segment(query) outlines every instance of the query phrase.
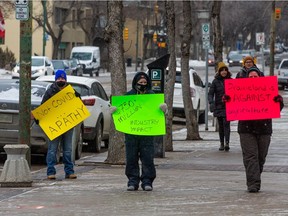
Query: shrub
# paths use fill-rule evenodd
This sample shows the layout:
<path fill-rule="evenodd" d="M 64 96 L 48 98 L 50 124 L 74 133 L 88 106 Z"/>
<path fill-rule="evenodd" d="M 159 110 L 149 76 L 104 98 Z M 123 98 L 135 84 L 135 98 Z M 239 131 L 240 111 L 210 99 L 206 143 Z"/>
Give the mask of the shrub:
<path fill-rule="evenodd" d="M 16 62 L 16 59 L 14 53 L 11 51 L 6 47 L 6 48 L 4 51 L 0 46 L 0 68 L 7 68 L 7 66 L 8 64 L 11 68 L 13 64 L 14 66 Z"/>

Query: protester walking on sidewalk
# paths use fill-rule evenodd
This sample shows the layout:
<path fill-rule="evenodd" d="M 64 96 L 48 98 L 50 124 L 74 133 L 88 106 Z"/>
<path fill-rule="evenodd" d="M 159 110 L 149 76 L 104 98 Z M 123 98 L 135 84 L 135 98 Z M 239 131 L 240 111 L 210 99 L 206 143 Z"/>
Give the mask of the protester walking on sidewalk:
<path fill-rule="evenodd" d="M 156 171 L 154 163 L 154 136 L 136 135 L 129 134 L 125 134 L 126 161 L 125 173 L 128 179 L 127 188 L 128 191 L 133 191 L 138 190 L 140 182 L 141 180 L 141 186 L 143 190 L 148 191 L 153 191 L 153 182 L 156 177 Z M 142 72 L 138 72 L 134 77 L 132 81 L 132 89 L 125 94 L 127 95 L 150 94 L 155 94 L 151 89 L 151 81 L 149 77 L 146 73 Z M 165 114 L 167 110 L 167 106 L 164 102 L 159 107 Z M 116 107 L 112 106 L 111 111 L 112 113 L 116 111 Z M 139 158 L 141 162 L 141 174 L 140 176 Z"/>
<path fill-rule="evenodd" d="M 55 166 L 57 162 L 56 157 L 59 143 L 63 144 L 62 145 L 63 157 L 62 155 L 63 161 L 65 174 L 65 178 L 72 179 L 76 179 L 77 177 L 74 173 L 74 165 L 72 161 L 72 144 L 73 128 L 63 134 L 52 140 L 49 140 L 48 145 L 48 150 L 46 158 L 47 166 L 47 178 L 51 180 L 57 179 L 56 178 L 56 171 Z M 63 89 L 67 86 L 67 78 L 66 74 L 64 70 L 57 70 L 56 74 L 55 75 L 55 81 L 45 93 L 42 100 L 41 104 L 42 104 Z M 75 91 L 75 96 L 80 97 L 79 93 Z"/>
<path fill-rule="evenodd" d="M 224 62 L 219 62 L 218 65 L 218 69 L 216 74 L 208 93 L 208 99 L 209 103 L 210 111 L 213 112 L 213 116 L 218 118 L 217 119 L 219 127 L 219 132 L 220 144 L 219 151 L 229 151 L 230 147 L 229 148 L 230 136 L 230 121 L 227 121 L 226 116 L 226 109 L 225 104 L 222 100 L 223 95 L 225 94 L 224 81 L 226 79 L 231 79 L 232 74 L 230 73 L 228 68 L 225 64 Z"/>
<path fill-rule="evenodd" d="M 241 150 L 242 148 L 243 161 L 246 173 L 246 180 L 247 188 L 249 192 L 254 193 L 259 191 L 261 187 L 261 176 L 268 152 L 269 147 L 271 139 L 272 131 L 272 119 L 264 119 L 262 120 L 239 120 L 238 125 L 238 131 L 240 138 Z M 263 76 L 263 74 L 259 69 L 255 67 L 251 67 L 247 72 L 248 78 L 255 78 Z M 279 94 L 272 99 L 277 103 L 280 103 L 280 111 L 284 106 L 283 99 Z M 227 99 L 230 96 L 226 96 Z"/>

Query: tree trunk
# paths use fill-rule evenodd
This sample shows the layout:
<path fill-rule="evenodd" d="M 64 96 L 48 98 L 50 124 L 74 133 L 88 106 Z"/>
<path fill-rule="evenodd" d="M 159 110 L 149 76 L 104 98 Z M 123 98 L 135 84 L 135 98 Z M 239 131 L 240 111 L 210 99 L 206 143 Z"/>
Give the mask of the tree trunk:
<path fill-rule="evenodd" d="M 123 29 L 122 10 L 123 6 L 122 1 L 108 1 L 108 25 L 106 28 L 105 36 L 105 40 L 108 41 L 109 59 L 109 66 L 111 73 L 111 91 L 112 95 L 122 95 L 127 91 L 126 84 L 126 77 L 124 56 L 123 39 Z M 125 164 L 125 155 L 124 134 L 116 131 L 113 121 L 111 123 L 109 138 L 108 156 L 105 162 L 111 164 Z"/>
<path fill-rule="evenodd" d="M 169 65 L 169 74 L 167 74 L 165 85 L 165 100 L 168 107 L 168 114 L 166 120 L 166 134 L 164 137 L 165 150 L 168 151 L 173 151 L 172 134 L 173 114 L 172 110 L 173 104 L 174 86 L 176 75 L 176 64 L 175 43 L 175 17 L 174 2 L 172 1 L 167 1 L 165 2 L 166 14 L 167 25 L 168 41 L 168 46 L 170 54 Z"/>
<path fill-rule="evenodd" d="M 190 90 L 189 67 L 190 46 L 191 42 L 192 21 L 191 18 L 191 8 L 190 1 L 183 1 L 183 11 L 184 23 L 183 37 L 181 45 L 181 62 L 182 90 L 184 106 L 185 113 L 186 119 L 187 135 L 186 139 L 189 140 L 196 140 L 200 139 L 198 124 L 196 116 L 196 111 L 197 107 L 193 108 L 193 107 Z"/>
<path fill-rule="evenodd" d="M 212 11 L 212 19 L 213 37 L 214 54 L 215 62 L 215 71 L 217 71 L 217 65 L 218 63 L 223 61 L 223 55 L 222 57 L 223 47 L 222 30 L 221 25 L 220 14 L 222 1 L 221 0 L 219 1 L 215 1 L 213 2 Z"/>

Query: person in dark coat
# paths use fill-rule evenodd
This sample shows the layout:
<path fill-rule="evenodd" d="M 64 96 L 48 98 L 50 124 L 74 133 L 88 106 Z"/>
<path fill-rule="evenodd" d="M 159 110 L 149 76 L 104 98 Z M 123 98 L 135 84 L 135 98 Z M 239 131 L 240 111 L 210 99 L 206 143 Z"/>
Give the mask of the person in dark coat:
<path fill-rule="evenodd" d="M 215 76 L 215 79 L 213 80 L 208 93 L 208 99 L 211 113 L 212 112 L 213 112 L 213 116 L 218 118 L 217 119 L 219 127 L 219 132 L 220 144 L 219 151 L 229 151 L 230 147 L 229 148 L 230 134 L 230 121 L 226 121 L 226 109 L 225 104 L 222 100 L 223 95 L 225 94 L 224 81 L 226 79 L 231 79 L 231 75 L 232 75 L 227 66 L 223 62 L 219 62 L 218 65 L 218 70 Z M 225 147 L 224 145 L 225 142 Z"/>
<path fill-rule="evenodd" d="M 141 186 L 143 190 L 148 191 L 153 191 L 153 182 L 156 177 L 156 171 L 154 163 L 154 136 L 139 135 L 125 134 L 126 163 L 125 173 L 128 179 L 127 188 L 128 191 L 133 191 L 138 190 L 140 182 L 141 180 Z M 125 94 L 126 95 L 153 94 L 155 93 L 151 89 L 152 85 L 149 77 L 146 73 L 142 72 L 137 72 L 132 81 L 132 89 Z M 165 114 L 167 110 L 167 106 L 166 103 L 162 103 L 159 107 Z M 117 107 L 112 106 L 109 112 L 113 113 L 116 111 Z M 139 158 L 141 162 L 141 174 L 140 176 Z"/>
<path fill-rule="evenodd" d="M 268 152 L 269 147 L 271 139 L 272 131 L 272 119 L 264 119 L 262 120 L 239 120 L 238 125 L 238 131 L 240 138 L 241 150 L 242 148 L 243 161 L 246 173 L 246 182 L 248 189 L 249 193 L 254 193 L 259 191 L 261 186 L 261 176 Z M 248 78 L 261 77 L 262 74 L 257 67 L 253 67 L 246 71 Z M 272 98 L 276 103 L 280 103 L 280 111 L 284 107 L 283 98 L 279 95 Z"/>
<path fill-rule="evenodd" d="M 48 140 L 48 150 L 46 158 L 47 166 L 47 179 L 52 180 L 56 179 L 56 171 L 55 166 L 57 162 L 56 157 L 60 141 L 62 145 L 63 154 L 62 158 L 63 158 L 64 169 L 65 173 L 65 178 L 70 179 L 76 179 L 77 177 L 74 171 L 74 165 L 72 161 L 72 144 L 73 128 L 61 135 L 52 140 Z M 67 78 L 66 74 L 64 70 L 57 70 L 55 77 L 55 82 L 47 90 L 43 96 L 41 104 L 42 104 L 49 99 L 59 92 L 67 86 Z M 80 94 L 75 90 L 75 96 L 80 98 Z"/>

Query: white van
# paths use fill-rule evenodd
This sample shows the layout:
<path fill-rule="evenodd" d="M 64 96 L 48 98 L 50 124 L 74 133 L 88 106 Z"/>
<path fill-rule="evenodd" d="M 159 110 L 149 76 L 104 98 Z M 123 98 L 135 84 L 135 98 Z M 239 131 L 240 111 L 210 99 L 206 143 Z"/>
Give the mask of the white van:
<path fill-rule="evenodd" d="M 100 62 L 100 51 L 99 47 L 91 46 L 79 46 L 77 47 L 73 47 L 71 53 L 70 58 L 73 59 L 71 58 L 79 59 L 80 63 L 84 65 L 85 66 L 84 71 L 84 73 L 88 73 L 92 77 L 94 73 L 97 76 L 99 76 Z"/>

